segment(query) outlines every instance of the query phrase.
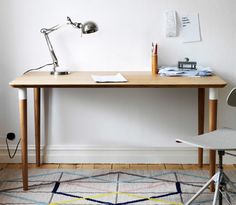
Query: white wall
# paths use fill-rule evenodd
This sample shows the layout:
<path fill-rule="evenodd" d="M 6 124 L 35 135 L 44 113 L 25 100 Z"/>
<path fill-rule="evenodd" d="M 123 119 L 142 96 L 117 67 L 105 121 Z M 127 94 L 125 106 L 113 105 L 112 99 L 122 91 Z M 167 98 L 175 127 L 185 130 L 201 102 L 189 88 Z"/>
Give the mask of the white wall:
<path fill-rule="evenodd" d="M 98 0 L 20 0 L 0 0 L 0 65 L 1 71 L 0 80 L 1 104 L 0 115 L 0 156 L 3 161 L 9 161 L 6 155 L 4 138 L 7 132 L 14 131 L 19 137 L 17 90 L 9 87 L 8 83 L 26 70 L 51 62 L 50 56 L 43 35 L 38 31 L 44 27 L 48 28 L 57 24 L 65 22 L 67 16 L 82 22 L 93 19 L 99 26 L 99 32 L 81 37 L 79 32 L 71 28 L 66 28 L 54 33 L 50 36 L 61 67 L 79 71 L 87 70 L 96 71 L 104 70 L 151 71 L 150 54 L 151 42 L 159 42 L 159 65 L 173 65 L 185 57 L 195 60 L 200 64 L 211 66 L 217 74 L 230 84 L 220 92 L 218 127 L 225 126 L 236 128 L 236 109 L 227 107 L 224 100 L 229 90 L 236 85 L 235 57 L 236 51 L 236 34 L 235 15 L 236 0 Z M 197 91 L 193 89 L 48 89 L 43 92 L 43 101 L 45 105 L 45 115 L 42 121 L 42 126 L 46 131 L 42 133 L 43 144 L 47 145 L 44 152 L 44 161 L 55 162 L 59 161 L 68 162 L 181 162 L 189 163 L 196 159 L 196 152 L 191 148 L 182 145 L 176 144 L 174 139 L 179 136 L 195 135 L 197 131 L 197 104 L 196 97 Z M 175 9 L 179 16 L 186 14 L 199 13 L 201 26 L 202 42 L 182 44 L 181 30 L 178 38 L 165 38 L 163 26 L 164 22 L 163 12 L 168 9 Z M 29 148 L 33 150 L 34 141 L 32 103 L 32 92 L 29 91 Z"/>

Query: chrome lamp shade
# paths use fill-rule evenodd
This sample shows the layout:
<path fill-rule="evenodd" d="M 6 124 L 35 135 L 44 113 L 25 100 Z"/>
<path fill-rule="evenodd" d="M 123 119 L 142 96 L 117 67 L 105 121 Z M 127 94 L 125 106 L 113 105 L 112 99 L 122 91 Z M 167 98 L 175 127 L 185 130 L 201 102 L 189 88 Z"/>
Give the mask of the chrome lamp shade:
<path fill-rule="evenodd" d="M 84 34 L 88 34 L 93 33 L 98 31 L 98 27 L 97 26 L 94 22 L 90 21 L 87 22 L 82 25 L 82 33 Z"/>

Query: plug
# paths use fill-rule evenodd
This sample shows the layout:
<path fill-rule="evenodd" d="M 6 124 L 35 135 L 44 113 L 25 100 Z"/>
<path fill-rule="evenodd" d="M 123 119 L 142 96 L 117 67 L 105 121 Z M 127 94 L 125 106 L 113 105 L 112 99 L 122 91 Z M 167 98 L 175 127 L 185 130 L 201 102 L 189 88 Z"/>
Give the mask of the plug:
<path fill-rule="evenodd" d="M 12 141 L 13 140 L 15 139 L 15 133 L 9 132 L 11 133 L 7 133 L 7 139 Z"/>

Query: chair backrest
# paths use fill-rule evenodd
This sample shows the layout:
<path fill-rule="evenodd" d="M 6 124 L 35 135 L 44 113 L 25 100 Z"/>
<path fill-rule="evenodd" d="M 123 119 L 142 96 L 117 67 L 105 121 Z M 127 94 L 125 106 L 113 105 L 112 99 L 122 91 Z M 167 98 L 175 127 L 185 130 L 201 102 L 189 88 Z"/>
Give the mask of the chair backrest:
<path fill-rule="evenodd" d="M 231 90 L 227 98 L 227 101 L 228 105 L 235 107 L 236 107 L 236 88 L 235 88 Z"/>

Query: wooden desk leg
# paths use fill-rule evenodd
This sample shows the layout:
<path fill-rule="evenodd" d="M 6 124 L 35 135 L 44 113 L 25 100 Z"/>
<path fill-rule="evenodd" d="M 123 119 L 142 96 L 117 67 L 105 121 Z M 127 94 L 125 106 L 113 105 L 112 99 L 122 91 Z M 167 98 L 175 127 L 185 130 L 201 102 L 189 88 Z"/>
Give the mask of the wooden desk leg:
<path fill-rule="evenodd" d="M 205 89 L 203 88 L 198 88 L 198 135 L 200 135 L 204 133 L 204 122 L 205 106 Z M 198 164 L 201 169 L 203 166 L 203 150 L 202 148 L 198 148 Z"/>
<path fill-rule="evenodd" d="M 23 186 L 23 190 L 28 190 L 28 163 L 27 144 L 27 89 L 25 88 L 19 88 L 18 92 L 19 100 L 19 108 L 20 126 L 20 136 L 21 140 L 22 164 L 22 168 Z"/>
<path fill-rule="evenodd" d="M 218 93 L 218 89 L 214 88 L 210 88 L 209 91 L 209 131 L 213 131 L 217 129 L 217 109 Z M 210 150 L 209 153 L 209 158 L 210 168 L 209 173 L 211 178 L 215 173 L 216 167 L 216 154 L 215 150 Z M 213 193 L 214 189 L 214 184 L 212 183 L 210 187 L 210 189 Z"/>
<path fill-rule="evenodd" d="M 35 141 L 36 157 L 36 166 L 39 167 L 40 167 L 40 88 L 34 88 L 34 112 L 35 128 Z"/>

